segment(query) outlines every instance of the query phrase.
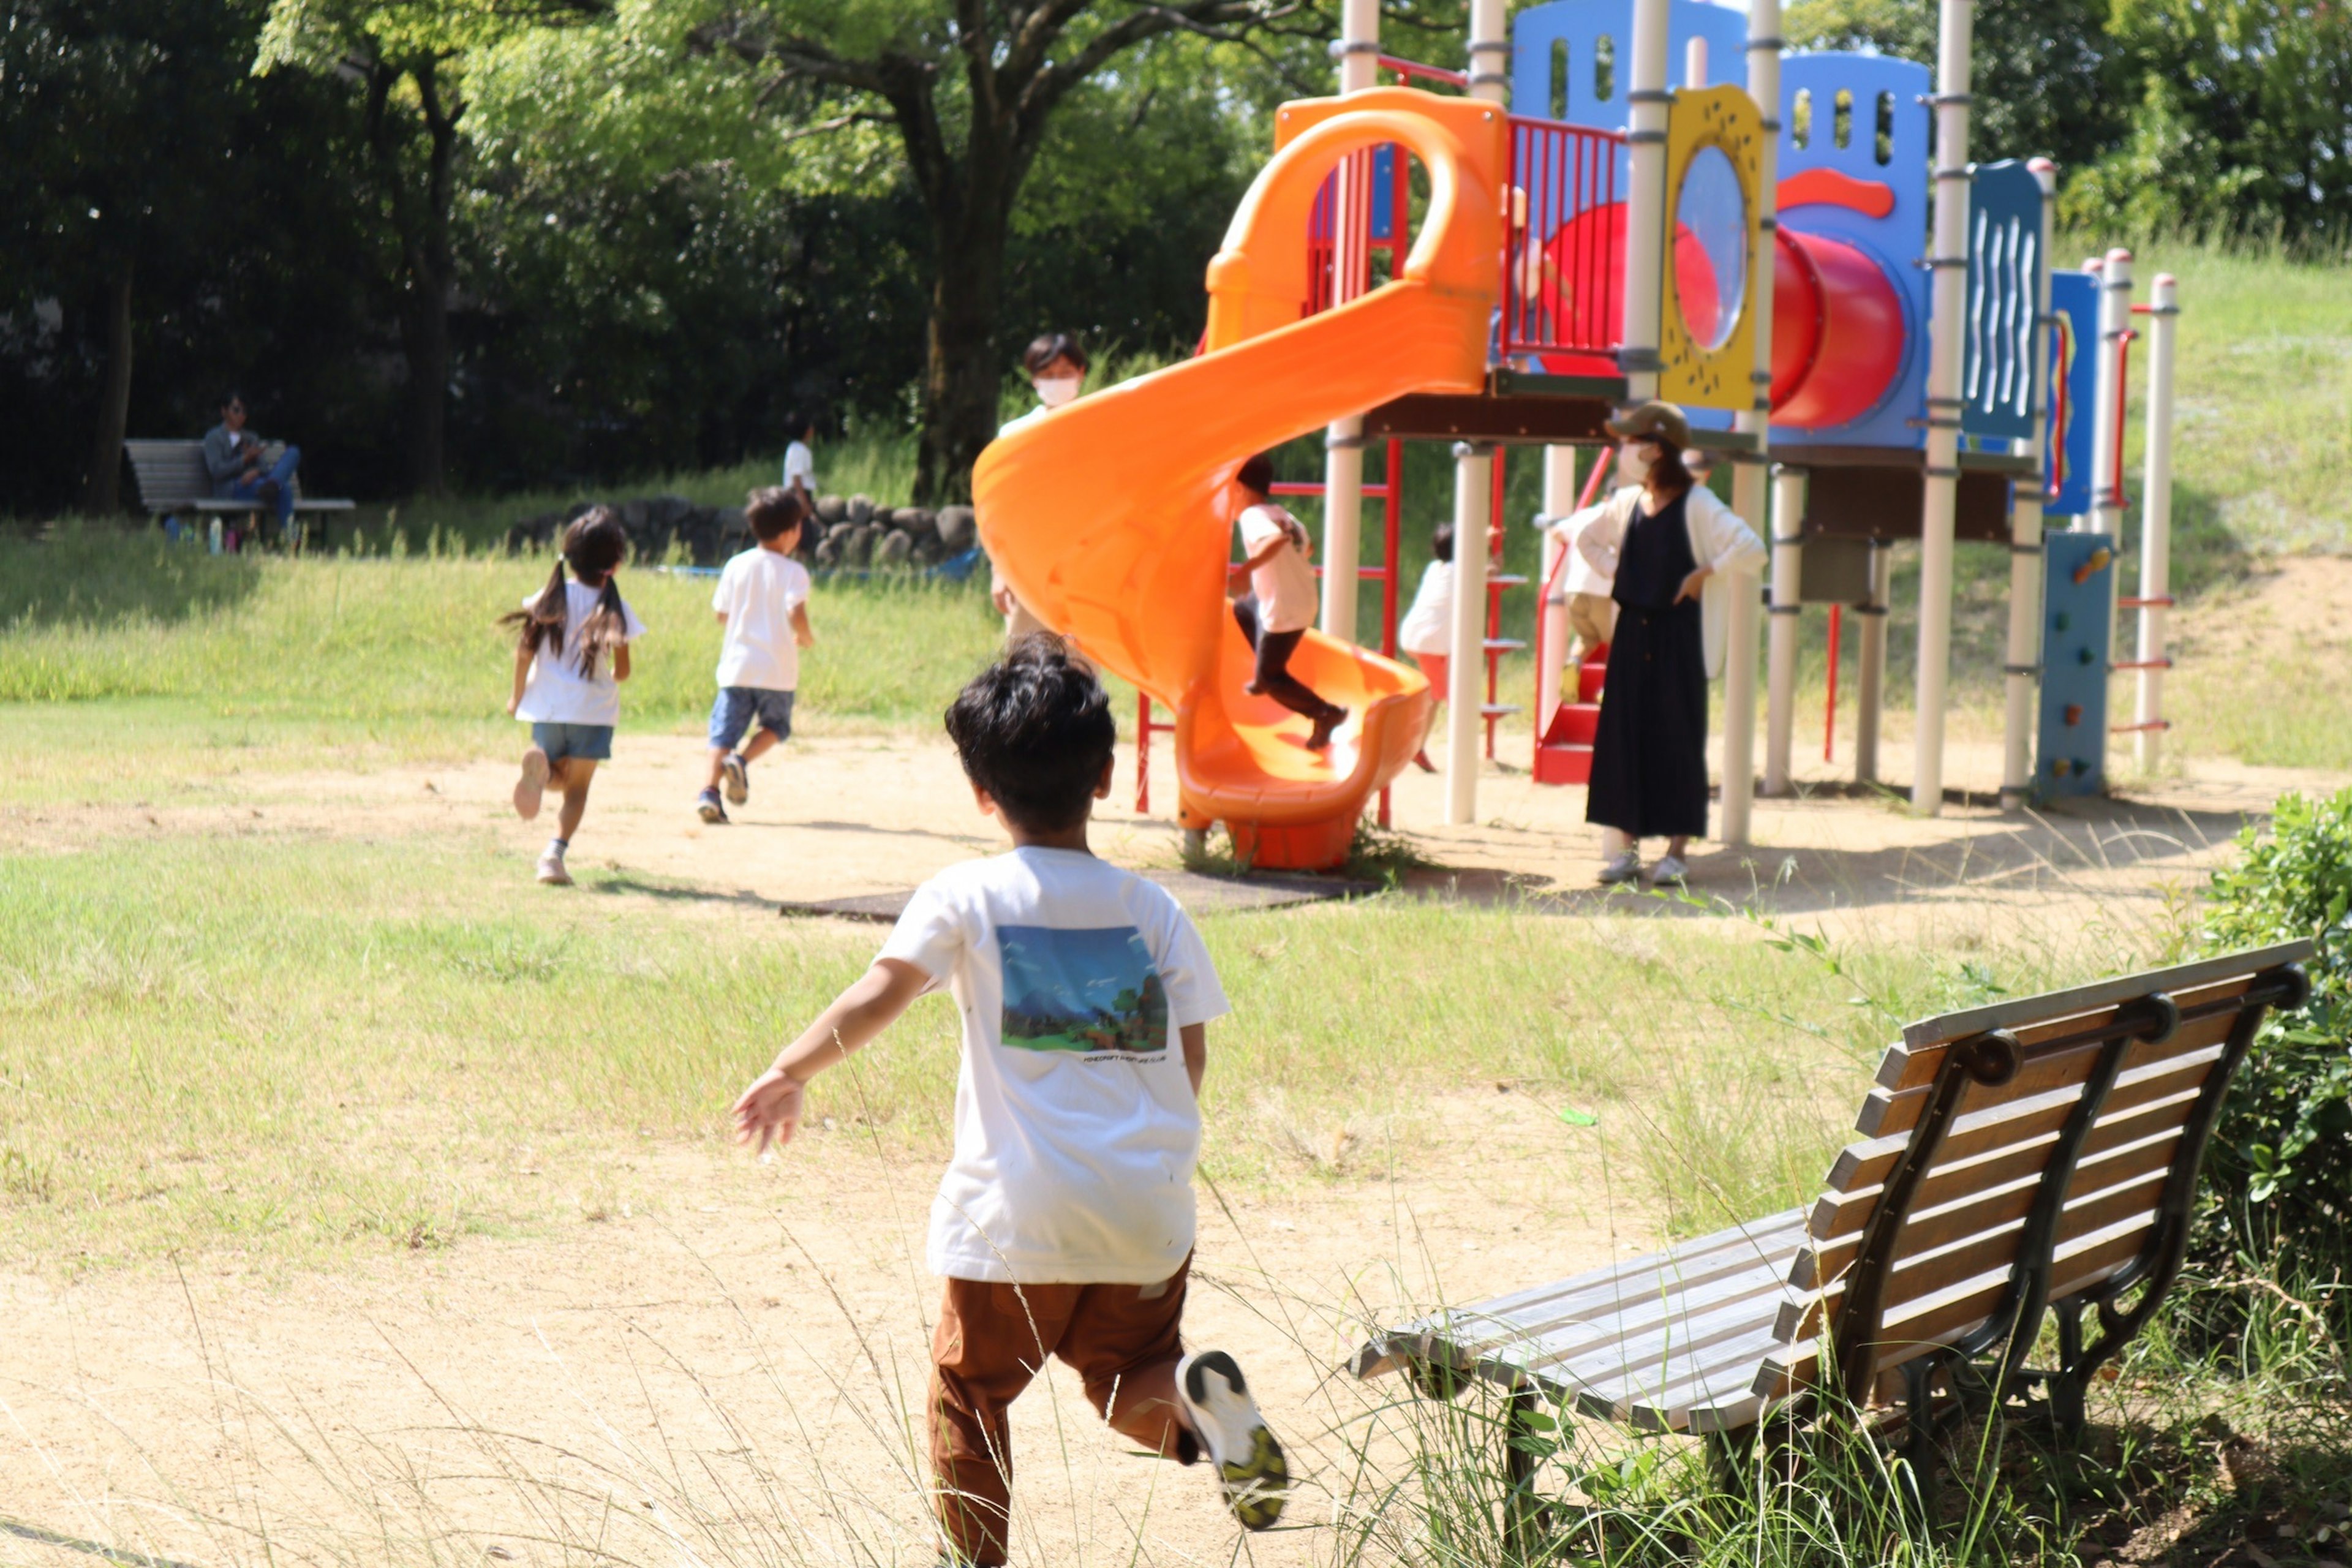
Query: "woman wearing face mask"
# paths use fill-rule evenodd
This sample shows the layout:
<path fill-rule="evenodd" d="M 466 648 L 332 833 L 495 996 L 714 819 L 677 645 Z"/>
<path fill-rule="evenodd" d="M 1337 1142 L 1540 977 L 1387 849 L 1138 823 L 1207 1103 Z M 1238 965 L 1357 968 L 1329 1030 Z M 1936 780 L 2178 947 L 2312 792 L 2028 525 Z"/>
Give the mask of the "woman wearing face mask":
<path fill-rule="evenodd" d="M 1669 847 L 1650 873 L 1654 883 L 1678 886 L 1685 879 L 1687 839 L 1706 832 L 1708 793 L 1706 755 L 1708 679 L 1721 671 L 1729 592 L 1749 591 L 1766 552 L 1748 526 L 1694 481 L 1682 458 L 1690 433 L 1681 410 L 1654 400 L 1607 424 L 1624 442 L 1622 471 L 1628 481 L 1577 535 L 1576 547 L 1595 570 L 1612 580 L 1617 617 L 1595 740 L 1587 820 L 1605 827 L 1604 841 L 1615 851 L 1599 877 L 1605 886 L 1641 877 L 1640 839 L 1666 837 Z"/>
<path fill-rule="evenodd" d="M 1024 365 L 1038 397 L 1040 406 L 1005 425 L 1003 431 L 1024 425 L 1073 401 L 1079 394 L 1089 363 L 1079 342 L 1069 333 L 1051 332 L 1035 338 L 1024 354 Z M 1020 603 L 992 557 L 992 601 L 1005 618 L 1007 646 L 1030 634 L 1048 629 Z"/>

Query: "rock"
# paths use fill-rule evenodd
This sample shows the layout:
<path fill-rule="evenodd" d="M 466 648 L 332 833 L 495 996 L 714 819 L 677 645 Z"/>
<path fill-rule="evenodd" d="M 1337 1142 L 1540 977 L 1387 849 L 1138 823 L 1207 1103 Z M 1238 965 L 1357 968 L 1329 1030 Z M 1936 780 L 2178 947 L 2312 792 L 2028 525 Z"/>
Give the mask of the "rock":
<path fill-rule="evenodd" d="M 894 513 L 894 525 L 918 539 L 927 536 L 936 536 L 938 526 L 937 514 L 929 509 L 919 507 L 898 508 Z"/>
<path fill-rule="evenodd" d="M 672 493 L 647 499 L 644 503 L 649 520 L 657 525 L 674 529 L 680 526 L 690 517 L 700 510 L 688 498 Z"/>
<path fill-rule="evenodd" d="M 814 503 L 816 515 L 821 523 L 827 527 L 848 521 L 848 501 L 836 494 L 818 497 Z"/>
<path fill-rule="evenodd" d="M 814 547 L 814 561 L 817 566 L 830 568 L 839 566 L 841 559 L 841 549 L 835 542 L 829 538 Z"/>
<path fill-rule="evenodd" d="M 615 510 L 624 529 L 634 538 L 647 531 L 653 521 L 646 500 L 641 499 L 621 502 Z"/>
<path fill-rule="evenodd" d="M 971 547 L 976 542 L 976 516 L 971 507 L 957 505 L 941 508 L 936 515 L 936 529 L 942 546 L 950 553 L 960 552 Z"/>
<path fill-rule="evenodd" d="M 893 529 L 881 536 L 875 550 L 874 562 L 878 566 L 904 566 L 910 560 L 914 540 L 904 531 Z"/>
<path fill-rule="evenodd" d="M 849 498 L 847 503 L 847 516 L 849 521 L 862 526 L 869 523 L 874 520 L 875 505 L 870 498 L 861 493 Z"/>
<path fill-rule="evenodd" d="M 861 569 L 868 564 L 875 539 L 879 531 L 870 524 L 850 524 L 841 542 L 840 554 L 843 566 Z"/>
<path fill-rule="evenodd" d="M 942 558 L 943 552 L 936 533 L 918 536 L 913 539 L 910 559 L 914 564 L 927 566 L 934 563 Z"/>
<path fill-rule="evenodd" d="M 845 547 L 857 525 L 845 521 L 831 525 L 824 532 L 824 542 L 833 544 L 837 552 Z"/>

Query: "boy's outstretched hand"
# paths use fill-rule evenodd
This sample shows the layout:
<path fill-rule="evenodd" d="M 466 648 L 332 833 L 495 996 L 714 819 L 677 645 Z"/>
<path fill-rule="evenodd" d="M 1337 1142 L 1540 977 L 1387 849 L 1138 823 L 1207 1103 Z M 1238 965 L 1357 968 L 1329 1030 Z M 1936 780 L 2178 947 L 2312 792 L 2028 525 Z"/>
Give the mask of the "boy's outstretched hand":
<path fill-rule="evenodd" d="M 805 1084 L 786 1075 L 780 1068 L 771 1068 L 744 1090 L 731 1110 L 738 1143 L 755 1146 L 754 1153 L 763 1153 L 772 1145 L 780 1148 L 790 1142 L 802 1120 L 805 1100 Z"/>

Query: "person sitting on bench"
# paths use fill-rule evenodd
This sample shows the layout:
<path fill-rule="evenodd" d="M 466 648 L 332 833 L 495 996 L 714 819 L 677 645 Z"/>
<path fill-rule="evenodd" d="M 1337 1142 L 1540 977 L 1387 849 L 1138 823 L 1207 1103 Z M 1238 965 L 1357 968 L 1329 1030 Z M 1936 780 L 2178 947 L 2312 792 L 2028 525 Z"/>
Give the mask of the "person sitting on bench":
<path fill-rule="evenodd" d="M 205 461 L 216 499 L 257 501 L 275 506 L 281 532 L 290 538 L 295 500 L 294 479 L 300 459 L 299 448 L 289 444 L 273 465 L 265 460 L 265 445 L 247 428 L 247 409 L 242 396 L 232 389 L 223 400 L 220 423 L 203 437 Z"/>

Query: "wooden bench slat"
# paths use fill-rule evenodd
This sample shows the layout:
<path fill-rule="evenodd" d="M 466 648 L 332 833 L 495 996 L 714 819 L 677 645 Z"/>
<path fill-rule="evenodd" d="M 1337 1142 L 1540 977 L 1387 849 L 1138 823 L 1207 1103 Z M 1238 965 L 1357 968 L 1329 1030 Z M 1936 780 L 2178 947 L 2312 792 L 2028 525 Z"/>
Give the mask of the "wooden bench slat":
<path fill-rule="evenodd" d="M 1686 1430 L 1692 1408 L 1727 1397 L 1742 1399 L 1753 1384 L 1764 1356 L 1778 1344 L 1768 1326 L 1760 1326 L 1711 1349 L 1709 1353 L 1675 1370 L 1671 1377 L 1628 1376 L 1604 1389 L 1596 1387 L 1589 1400 L 1580 1403 L 1585 1414 L 1653 1431 Z"/>
<path fill-rule="evenodd" d="M 2041 994 L 1990 1004 L 1906 1026 L 1903 1039 L 1913 1046 L 1958 1039 L 2048 1016 L 2054 1007 L 2071 1012 L 2119 1004 L 2159 990 L 2176 995 L 2194 988 L 2257 975 L 2309 956 L 2307 942 L 2295 941 Z"/>
<path fill-rule="evenodd" d="M 2021 1026 L 2011 1031 L 2028 1060 L 2112 1024 L 2123 1009 L 2113 1005 L 2084 1009 Z M 1889 1048 L 1882 1058 L 1874 1081 L 1880 1087 L 1897 1091 L 1928 1087 L 1949 1047 L 1967 1036 L 1923 1046 L 1898 1043 Z M 2182 1010 L 2189 1011 L 2242 996 L 2253 981 L 2251 973 L 2231 976 L 2167 993 Z"/>
<path fill-rule="evenodd" d="M 1647 1367 L 1702 1351 L 1722 1340 L 1773 1324 L 1790 1289 L 1780 1269 L 1755 1283 L 1741 1282 L 1739 1289 L 1666 1316 L 1652 1316 L 1573 1336 L 1563 1334 L 1527 1343 L 1520 1363 L 1531 1372 L 1563 1373 L 1587 1384 L 1608 1377 L 1608 1367 Z"/>
<path fill-rule="evenodd" d="M 2011 1081 L 1995 1089 L 1970 1083 L 1963 1106 L 1966 1110 L 2009 1104 L 2057 1089 L 2080 1086 L 2104 1048 L 2095 1041 L 2025 1060 Z M 2239 1014 L 2233 1011 L 2184 1024 L 2171 1038 L 2159 1043 L 2136 1041 L 2126 1058 L 2124 1070 L 2130 1071 L 2199 1050 L 2224 1040 Z M 1929 1096 L 1927 1089 L 1890 1091 L 1881 1088 L 1871 1092 L 1856 1129 L 1871 1139 L 1907 1132 L 1915 1127 Z"/>

